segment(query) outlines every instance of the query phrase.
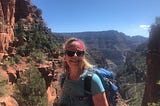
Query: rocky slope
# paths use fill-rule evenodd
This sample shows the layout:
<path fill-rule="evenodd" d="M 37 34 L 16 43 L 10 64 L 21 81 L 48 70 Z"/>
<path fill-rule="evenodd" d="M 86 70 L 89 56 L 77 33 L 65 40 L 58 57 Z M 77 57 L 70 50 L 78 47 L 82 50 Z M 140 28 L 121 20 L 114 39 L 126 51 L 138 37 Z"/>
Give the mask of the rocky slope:
<path fill-rule="evenodd" d="M 1 90 L 0 95 L 0 105 L 11 106 L 18 106 L 17 102 L 12 96 L 15 90 L 15 85 L 17 81 L 25 71 L 29 69 L 29 68 L 32 64 L 28 62 L 29 56 L 18 56 L 19 60 L 20 59 L 18 63 L 12 63 L 17 56 L 17 47 L 25 43 L 27 39 L 27 38 L 23 36 L 20 38 L 15 37 L 14 33 L 15 25 L 17 28 L 16 23 L 20 21 L 25 23 L 20 25 L 23 25 L 18 27 L 21 27 L 22 30 L 26 32 L 31 29 L 33 23 L 40 23 L 44 25 L 45 24 L 43 21 L 41 14 L 41 10 L 32 4 L 30 0 L 0 0 L 0 83 L 4 86 L 0 86 Z M 45 80 L 47 87 L 46 91 L 48 95 L 48 104 L 52 104 L 56 96 L 55 93 L 56 88 L 52 86 L 51 82 L 53 81 L 49 79 L 52 79 L 56 81 L 57 75 L 53 73 L 56 69 L 57 72 L 54 73 L 58 73 L 59 70 L 62 70 L 57 66 L 59 65 L 59 61 L 61 61 L 61 57 L 59 58 L 56 52 L 55 54 L 54 58 L 51 59 L 53 60 L 47 60 L 40 64 L 35 64 L 36 66 L 40 71 Z M 48 34 L 48 29 L 47 28 L 43 31 Z"/>

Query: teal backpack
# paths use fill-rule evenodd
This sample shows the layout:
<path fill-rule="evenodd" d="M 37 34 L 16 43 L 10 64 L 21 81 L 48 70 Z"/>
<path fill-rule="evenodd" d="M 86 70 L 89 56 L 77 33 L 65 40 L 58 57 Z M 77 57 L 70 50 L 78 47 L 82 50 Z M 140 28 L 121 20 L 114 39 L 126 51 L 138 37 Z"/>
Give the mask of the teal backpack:
<path fill-rule="evenodd" d="M 85 93 L 86 95 L 91 96 L 91 81 L 93 73 L 97 74 L 101 80 L 104 87 L 107 99 L 110 105 L 111 104 L 112 106 L 116 106 L 117 102 L 118 91 L 118 87 L 116 83 L 116 81 L 114 77 L 114 73 L 111 71 L 107 70 L 103 68 L 91 68 L 88 70 L 87 77 L 86 75 L 84 82 L 85 80 L 84 84 L 84 88 L 86 92 Z"/>

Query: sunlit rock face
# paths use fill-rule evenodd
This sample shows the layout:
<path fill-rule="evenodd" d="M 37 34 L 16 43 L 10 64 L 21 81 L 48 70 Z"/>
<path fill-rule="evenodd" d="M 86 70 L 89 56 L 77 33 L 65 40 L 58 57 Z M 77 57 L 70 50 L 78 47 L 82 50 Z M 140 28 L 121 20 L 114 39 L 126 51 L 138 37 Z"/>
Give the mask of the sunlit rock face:
<path fill-rule="evenodd" d="M 34 14 L 37 8 L 36 6 L 33 6 L 30 0 L 0 0 L 0 62 L 7 51 L 9 47 L 10 43 L 12 43 L 14 40 L 14 27 L 15 23 L 21 19 L 22 20 L 28 21 L 25 23 L 28 23 L 28 26 L 24 26 L 25 28 L 29 26 L 32 22 L 35 15 L 36 14 Z"/>
<path fill-rule="evenodd" d="M 8 48 L 9 47 L 9 43 L 13 41 L 14 39 L 14 34 L 13 30 L 15 22 L 14 19 L 15 21 L 14 13 L 15 15 L 15 4 L 16 0 L 0 0 L 0 53 L 1 53 L 5 52 Z"/>

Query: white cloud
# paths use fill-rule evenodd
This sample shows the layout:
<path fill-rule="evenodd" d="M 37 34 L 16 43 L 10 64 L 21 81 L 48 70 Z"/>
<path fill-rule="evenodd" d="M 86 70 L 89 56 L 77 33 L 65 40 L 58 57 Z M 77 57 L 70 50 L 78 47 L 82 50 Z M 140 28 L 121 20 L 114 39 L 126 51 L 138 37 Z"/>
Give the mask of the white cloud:
<path fill-rule="evenodd" d="M 139 25 L 140 28 L 147 29 L 151 26 L 149 25 Z"/>

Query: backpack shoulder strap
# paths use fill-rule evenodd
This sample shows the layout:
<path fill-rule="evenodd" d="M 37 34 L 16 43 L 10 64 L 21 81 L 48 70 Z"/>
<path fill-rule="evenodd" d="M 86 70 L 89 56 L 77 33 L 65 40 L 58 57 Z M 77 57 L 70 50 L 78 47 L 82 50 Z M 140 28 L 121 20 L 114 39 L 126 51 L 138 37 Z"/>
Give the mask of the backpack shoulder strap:
<path fill-rule="evenodd" d="M 66 78 L 66 75 L 63 73 L 61 73 L 60 78 L 60 86 L 62 89 L 63 85 L 63 84 Z"/>
<path fill-rule="evenodd" d="M 91 95 L 91 84 L 92 78 L 94 71 L 93 70 L 95 69 L 91 68 L 89 69 L 88 70 L 88 71 L 84 79 L 84 85 L 85 95 Z"/>
<path fill-rule="evenodd" d="M 89 72 L 88 70 L 87 74 L 84 79 L 84 97 L 87 97 L 90 104 L 90 106 L 93 106 L 94 105 L 93 102 L 92 98 L 91 85 L 92 80 L 93 72 Z"/>
<path fill-rule="evenodd" d="M 91 86 L 92 74 L 88 73 L 87 74 L 84 80 L 84 85 L 85 95 L 91 94 Z"/>

